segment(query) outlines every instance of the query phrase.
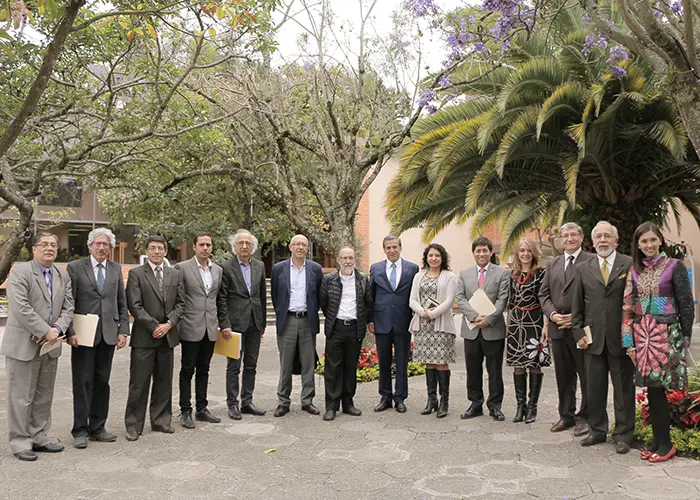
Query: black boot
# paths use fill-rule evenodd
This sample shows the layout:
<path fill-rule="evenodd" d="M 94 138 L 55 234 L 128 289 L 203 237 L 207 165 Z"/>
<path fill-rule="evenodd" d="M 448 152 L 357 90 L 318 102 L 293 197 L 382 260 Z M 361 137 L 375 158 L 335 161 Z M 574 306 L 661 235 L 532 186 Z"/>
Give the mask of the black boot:
<path fill-rule="evenodd" d="M 437 413 L 437 418 L 442 418 L 446 416 L 448 412 L 449 400 L 450 370 L 436 370 L 439 384 L 440 392 L 440 400 L 439 407 Z"/>
<path fill-rule="evenodd" d="M 529 399 L 525 419 L 525 423 L 529 424 L 535 422 L 537 415 L 537 410 L 538 402 L 542 386 L 544 373 L 531 373 L 529 375 L 529 382 L 530 388 Z"/>
<path fill-rule="evenodd" d="M 514 373 L 513 376 L 517 406 L 515 415 L 512 422 L 521 422 L 523 421 L 527 403 L 527 379 L 525 373 Z"/>
<path fill-rule="evenodd" d="M 420 413 L 423 415 L 427 415 L 438 409 L 437 386 L 438 381 L 437 376 L 437 370 L 432 368 L 428 368 L 425 372 L 428 397 L 428 400 L 425 409 Z"/>

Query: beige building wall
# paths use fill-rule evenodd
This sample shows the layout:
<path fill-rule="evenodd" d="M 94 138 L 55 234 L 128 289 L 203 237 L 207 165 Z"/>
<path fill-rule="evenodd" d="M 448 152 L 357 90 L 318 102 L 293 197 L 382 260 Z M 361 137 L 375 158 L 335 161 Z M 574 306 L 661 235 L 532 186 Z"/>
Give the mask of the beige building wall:
<path fill-rule="evenodd" d="M 688 246 L 690 251 L 688 256 L 685 261 L 686 266 L 692 269 L 693 283 L 691 283 L 696 301 L 695 321 L 700 323 L 700 309 L 697 303 L 700 296 L 700 229 L 691 214 L 687 211 L 683 210 L 681 216 L 681 232 L 678 231 L 676 221 L 674 217 L 670 215 L 669 227 L 665 232 L 665 237 L 676 243 L 685 242 Z"/>

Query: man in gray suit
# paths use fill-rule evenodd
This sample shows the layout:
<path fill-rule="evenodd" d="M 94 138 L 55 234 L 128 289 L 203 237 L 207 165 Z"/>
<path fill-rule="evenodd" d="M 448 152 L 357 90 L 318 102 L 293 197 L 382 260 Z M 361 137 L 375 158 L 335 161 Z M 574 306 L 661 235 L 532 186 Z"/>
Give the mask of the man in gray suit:
<path fill-rule="evenodd" d="M 266 327 L 266 315 L 267 295 L 265 270 L 262 262 L 252 257 L 258 246 L 257 238 L 245 229 L 240 229 L 229 239 L 235 257 L 223 264 L 222 284 L 218 299 L 218 316 L 223 335 L 229 338 L 233 331 L 242 334 L 242 346 L 240 359 L 229 358 L 227 362 L 226 379 L 227 402 L 229 418 L 240 420 L 243 413 L 261 416 L 267 412 L 254 406 L 253 399 L 256 371 L 261 341 Z M 239 377 L 242 360 L 243 372 L 241 387 L 241 405 L 239 409 Z"/>
<path fill-rule="evenodd" d="M 486 402 L 491 417 L 498 422 L 505 419 L 501 409 L 504 392 L 502 369 L 506 332 L 506 327 L 503 314 L 508 302 L 510 282 L 510 272 L 489 262 L 493 253 L 492 241 L 484 237 L 479 237 L 472 242 L 472 251 L 477 265 L 461 272 L 456 297 L 457 303 L 463 314 L 461 335 L 464 339 L 464 346 L 467 375 L 467 395 L 471 405 L 460 417 L 466 420 L 483 414 L 484 395 L 482 378 L 484 360 L 489 377 L 489 396 Z M 487 317 L 479 314 L 468 304 L 474 292 L 479 288 L 483 289 L 488 297 L 495 306 L 496 311 Z M 475 325 L 471 330 L 467 320 Z"/>
<path fill-rule="evenodd" d="M 575 267 L 576 274 L 573 285 L 572 316 L 573 333 L 579 348 L 584 350 L 584 368 L 587 378 L 590 434 L 580 442 L 585 447 L 606 441 L 608 429 L 607 401 L 608 389 L 608 372 L 612 380 L 614 396 L 615 427 L 612 435 L 617 453 L 628 453 L 634 436 L 635 418 L 635 396 L 634 377 L 635 367 L 621 346 L 622 304 L 627 275 L 633 260 L 628 256 L 617 253 L 618 239 L 617 229 L 608 222 L 600 221 L 592 231 L 592 239 L 598 256 Z M 592 343 L 586 340 L 585 326 L 590 328 Z"/>
<path fill-rule="evenodd" d="M 88 439 L 103 442 L 116 441 L 116 435 L 105 430 L 109 410 L 110 390 L 109 382 L 114 351 L 124 347 L 129 333 L 129 319 L 121 266 L 107 259 L 116 243 L 115 235 L 108 228 L 96 228 L 88 234 L 90 257 L 69 263 L 67 269 L 72 285 L 72 292 L 75 303 L 75 314 L 97 314 L 99 318 L 93 346 L 79 346 L 72 325 L 67 331 L 67 341 L 72 347 L 71 359 L 74 412 L 73 430 L 74 447 L 81 449 L 87 448 Z"/>
<path fill-rule="evenodd" d="M 37 461 L 36 452 L 61 452 L 65 447 L 50 442 L 48 435 L 51 421 L 51 410 L 58 359 L 61 353 L 60 341 L 71 323 L 74 310 L 70 278 L 67 273 L 54 265 L 58 249 L 58 238 L 51 233 L 40 232 L 35 235 L 32 248 L 33 261 L 15 264 L 11 271 L 7 284 L 7 295 L 9 303 L 9 313 L 0 353 L 5 356 L 6 372 L 8 384 L 7 390 L 9 443 L 14 454 L 21 461 Z M 40 349 L 47 344 L 56 348 L 41 356 Z"/>
<path fill-rule="evenodd" d="M 128 307 L 134 319 L 131 335 L 131 351 L 129 389 L 125 414 L 126 438 L 130 441 L 135 441 L 143 431 L 150 386 L 152 381 L 150 407 L 149 411 L 152 431 L 172 434 L 172 400 L 173 350 L 179 341 L 177 325 L 184 309 L 184 287 L 180 271 L 164 265 L 164 258 L 167 252 L 165 238 L 155 235 L 146 239 L 148 261 L 143 265 L 130 270 L 126 290 Z"/>
<path fill-rule="evenodd" d="M 185 294 L 185 305 L 178 327 L 181 349 L 181 367 L 179 378 L 181 421 L 182 426 L 189 429 L 196 428 L 192 418 L 191 382 L 195 375 L 195 388 L 196 420 L 213 423 L 220 423 L 220 418 L 211 414 L 208 409 L 207 393 L 210 365 L 217 336 L 218 324 L 216 302 L 221 283 L 222 268 L 210 260 L 213 244 L 211 236 L 206 233 L 198 233 L 194 239 L 193 248 L 196 254 L 193 258 L 174 266 L 181 271 Z"/>
<path fill-rule="evenodd" d="M 566 223 L 560 228 L 559 237 L 564 247 L 564 254 L 556 257 L 548 261 L 539 294 L 539 298 L 543 311 L 549 319 L 549 337 L 551 341 L 559 403 L 559 419 L 551 428 L 551 432 L 560 432 L 574 426 L 574 435 L 579 437 L 589 433 L 587 394 L 587 381 L 583 364 L 583 353 L 577 346 L 573 336 L 571 311 L 573 292 L 571 287 L 575 276 L 575 267 L 591 259 L 595 255 L 583 251 L 581 247 L 584 237 L 581 227 L 575 223 Z M 580 380 L 582 399 L 578 414 L 576 414 L 576 393 L 577 379 Z M 516 382 L 516 394 L 519 389 Z M 521 390 L 524 396 L 524 386 Z"/>

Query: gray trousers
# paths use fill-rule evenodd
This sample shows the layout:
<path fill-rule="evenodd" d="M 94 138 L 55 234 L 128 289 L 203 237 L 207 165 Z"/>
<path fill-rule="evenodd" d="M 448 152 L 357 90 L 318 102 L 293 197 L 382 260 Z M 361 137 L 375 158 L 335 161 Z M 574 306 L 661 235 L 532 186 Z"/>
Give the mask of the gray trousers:
<path fill-rule="evenodd" d="M 280 360 L 280 375 L 277 393 L 279 405 L 289 408 L 291 402 L 290 397 L 292 386 L 293 365 L 298 344 L 301 367 L 301 377 L 302 381 L 301 398 L 302 406 L 312 404 L 315 393 L 314 371 L 315 365 L 316 334 L 312 334 L 309 327 L 307 317 L 297 318 L 291 315 L 286 318 L 285 326 L 282 331 L 277 333 L 277 338 Z"/>
<path fill-rule="evenodd" d="M 28 361 L 22 361 L 7 357 L 5 359 L 8 387 L 7 391 L 9 443 L 13 453 L 31 450 L 33 446 L 43 446 L 51 442 L 47 436 L 51 423 L 51 409 L 57 370 L 58 358 L 53 358 L 46 354 Z"/>
<path fill-rule="evenodd" d="M 172 389 L 174 349 L 169 346 L 166 338 L 162 338 L 160 344 L 154 348 L 147 348 L 131 347 L 129 387 L 125 415 L 125 427 L 127 431 L 135 431 L 141 435 L 145 424 L 146 409 L 148 405 L 152 429 L 156 426 L 166 427 L 171 425 L 172 417 Z M 151 393 L 149 406 L 149 388 Z"/>

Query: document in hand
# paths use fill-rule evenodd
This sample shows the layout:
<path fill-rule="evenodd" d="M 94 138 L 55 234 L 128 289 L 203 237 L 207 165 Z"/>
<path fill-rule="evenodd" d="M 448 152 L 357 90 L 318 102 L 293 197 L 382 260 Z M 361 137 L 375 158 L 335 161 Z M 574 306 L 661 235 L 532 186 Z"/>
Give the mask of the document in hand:
<path fill-rule="evenodd" d="M 583 329 L 585 338 L 586 338 L 588 345 L 591 345 L 593 341 L 592 334 L 590 327 L 591 326 L 585 326 Z M 576 345 L 577 349 L 581 349 L 578 345 L 579 344 Z"/>
<path fill-rule="evenodd" d="M 73 329 L 78 340 L 79 346 L 94 347 L 96 331 L 99 321 L 99 315 L 93 314 L 75 314 L 73 318 Z"/>
<path fill-rule="evenodd" d="M 215 344 L 214 353 L 222 355 L 228 358 L 240 359 L 242 333 L 233 332 L 231 339 L 225 340 L 221 331 L 217 331 L 217 339 Z"/>
<path fill-rule="evenodd" d="M 496 312 L 496 309 L 494 305 L 488 297 L 483 289 L 477 289 L 468 301 L 471 308 L 475 310 L 478 314 L 486 316 L 490 315 Z M 475 328 L 476 325 L 467 319 L 466 322 L 470 330 Z"/>
<path fill-rule="evenodd" d="M 62 339 L 58 339 L 60 340 L 54 344 L 46 343 L 42 345 L 40 351 L 39 355 L 41 356 L 54 350 L 60 347 L 61 345 Z"/>

